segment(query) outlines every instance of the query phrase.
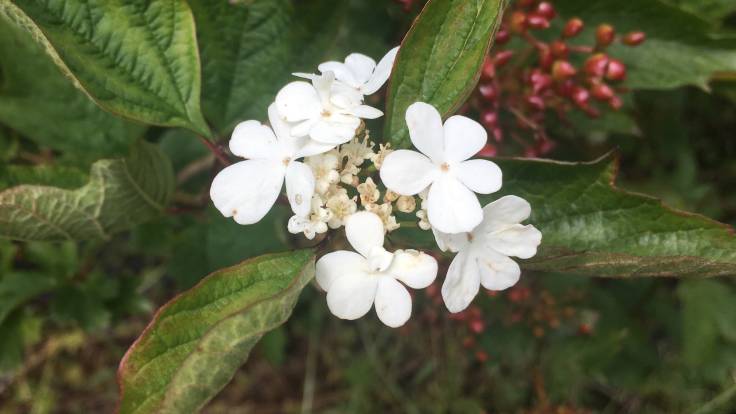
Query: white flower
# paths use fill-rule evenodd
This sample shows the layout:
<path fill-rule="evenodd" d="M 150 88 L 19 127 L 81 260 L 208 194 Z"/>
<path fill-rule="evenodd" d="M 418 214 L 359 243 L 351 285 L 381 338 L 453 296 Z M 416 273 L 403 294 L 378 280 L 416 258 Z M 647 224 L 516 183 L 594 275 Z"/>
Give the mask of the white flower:
<path fill-rule="evenodd" d="M 314 194 L 311 201 L 311 208 L 307 215 L 295 215 L 290 218 L 287 225 L 288 231 L 293 234 L 303 233 L 307 239 L 311 240 L 318 234 L 327 232 L 328 228 L 327 223 L 331 220 L 332 216 L 331 211 L 323 207 L 322 199 L 319 195 Z"/>
<path fill-rule="evenodd" d="M 395 327 L 403 325 L 411 315 L 411 296 L 402 283 L 415 289 L 425 288 L 431 284 L 436 277 L 438 267 L 435 259 L 428 255 L 414 250 L 398 251 L 391 253 L 383 249 L 384 231 L 380 218 L 370 212 L 358 212 L 347 219 L 345 230 L 348 241 L 357 252 L 347 251 L 337 251 L 329 253 L 319 259 L 316 265 L 316 279 L 320 287 L 326 291 L 328 307 L 333 314 L 342 319 L 354 320 L 364 316 L 374 304 L 379 318 L 386 326 Z"/>
<path fill-rule="evenodd" d="M 327 192 L 331 185 L 338 183 L 340 179 L 340 175 L 337 170 L 339 167 L 339 155 L 337 150 L 332 150 L 322 154 L 306 157 L 304 162 L 311 167 L 316 180 L 315 191 L 319 194 L 324 194 Z"/>
<path fill-rule="evenodd" d="M 252 224 L 264 217 L 276 200 L 285 181 L 288 199 L 294 214 L 303 215 L 309 212 L 311 199 L 315 184 L 313 173 L 308 166 L 294 160 L 301 157 L 320 153 L 330 150 L 331 146 L 315 142 L 307 138 L 295 138 L 290 135 L 289 126 L 279 118 L 274 103 L 268 109 L 271 128 L 253 120 L 239 123 L 233 132 L 229 145 L 231 152 L 236 155 L 248 159 L 227 167 L 218 173 L 211 184 L 210 195 L 217 209 L 226 217 L 233 217 L 238 224 Z"/>
<path fill-rule="evenodd" d="M 478 293 L 480 285 L 490 290 L 503 290 L 516 284 L 520 276 L 520 266 L 508 256 L 525 259 L 535 256 L 543 234 L 532 225 L 518 224 L 530 217 L 531 207 L 527 201 L 517 196 L 505 196 L 483 207 L 483 221 L 471 233 L 447 234 L 434 230 L 436 241 L 441 250 L 446 251 L 458 252 L 450 265 L 441 290 L 444 301 L 449 311 L 454 313 L 464 310 Z"/>
<path fill-rule="evenodd" d="M 467 160 L 485 145 L 487 138 L 486 130 L 474 120 L 461 116 L 453 116 L 447 119 L 443 126 L 439 112 L 429 104 L 418 102 L 409 106 L 406 113 L 406 119 L 412 144 L 422 153 L 409 150 L 397 150 L 387 155 L 381 167 L 380 176 L 386 187 L 402 195 L 414 195 L 429 187 L 427 199 L 427 211 L 429 222 L 438 230 L 445 233 L 469 232 L 483 220 L 483 214 L 479 201 L 474 193 L 488 194 L 501 189 L 502 173 L 498 166 L 491 161 L 479 159 Z"/>
<path fill-rule="evenodd" d="M 329 71 L 334 72 L 336 79 L 346 85 L 353 88 L 362 95 L 370 95 L 376 92 L 386 81 L 389 78 L 399 47 L 392 48 L 376 65 L 376 61 L 365 55 L 358 53 L 352 53 L 345 58 L 344 62 L 330 61 L 321 64 L 317 67 L 323 74 Z M 294 73 L 297 76 L 311 79 L 317 75 L 300 73 Z"/>
<path fill-rule="evenodd" d="M 361 118 L 372 119 L 380 117 L 384 114 L 379 110 L 361 103 L 360 97 L 348 88 L 334 82 L 335 76 L 333 72 L 329 71 L 321 76 L 312 79 L 312 84 L 302 81 L 291 82 L 282 88 L 278 93 L 275 100 L 279 113 L 286 122 L 294 123 L 291 133 L 297 137 L 309 136 L 316 141 L 327 144 L 338 145 L 346 142 L 352 139 L 361 122 Z"/>

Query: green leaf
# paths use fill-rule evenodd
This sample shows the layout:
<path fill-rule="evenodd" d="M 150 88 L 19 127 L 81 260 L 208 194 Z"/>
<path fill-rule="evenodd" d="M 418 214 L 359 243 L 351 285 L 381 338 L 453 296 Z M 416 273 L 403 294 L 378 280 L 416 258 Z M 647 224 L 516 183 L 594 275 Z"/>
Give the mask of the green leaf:
<path fill-rule="evenodd" d="M 172 168 L 167 158 L 153 145 L 143 142 L 134 147 L 129 158 L 101 160 L 92 165 L 89 182 L 84 186 L 74 190 L 35 185 L 21 185 L 0 192 L 0 237 L 24 240 L 57 240 L 108 239 L 113 233 L 121 231 L 143 222 L 160 213 L 165 207 L 173 191 L 174 183 Z"/>
<path fill-rule="evenodd" d="M 194 21 L 191 11 L 185 0 L 132 0 L 93 1 L 73 0 L 66 1 L 39 0 L 35 1 L 4 1 L 0 7 L 0 12 L 30 31 L 61 69 L 100 106 L 119 115 L 150 124 L 185 127 L 209 137 L 209 130 L 200 112 L 200 71 Z"/>
<path fill-rule="evenodd" d="M 736 71 L 736 36 L 718 35 L 712 34 L 712 25 L 694 15 L 658 0 L 640 0 L 633 2 L 623 2 L 615 0 L 559 0 L 555 5 L 563 18 L 577 16 L 583 19 L 588 27 L 587 40 L 591 43 L 595 25 L 606 22 L 614 25 L 619 34 L 634 30 L 643 30 L 647 36 L 646 42 L 637 47 L 628 47 L 616 42 L 609 50 L 609 54 L 624 61 L 628 68 L 628 78 L 625 83 L 628 87 L 646 89 L 667 89 L 687 85 L 695 85 L 706 89 L 709 80 L 715 72 Z"/>
<path fill-rule="evenodd" d="M 346 7 L 345 2 L 322 0 L 307 2 L 293 2 L 286 0 L 254 0 L 246 6 L 232 4 L 226 1 L 192 0 L 191 4 L 197 25 L 197 35 L 201 50 L 203 74 L 203 110 L 220 134 L 227 134 L 238 121 L 249 119 L 265 119 L 268 106 L 282 86 L 295 79 L 291 72 L 302 71 L 311 72 L 315 70 L 318 63 L 322 62 L 329 47 L 336 39 L 340 20 Z"/>
<path fill-rule="evenodd" d="M 727 275 L 736 275 L 736 239 L 730 227 L 699 215 L 670 209 L 654 198 L 627 192 L 614 186 L 618 162 L 607 158 L 593 163 L 564 163 L 548 161 L 518 160 L 498 160 L 505 177 L 504 188 L 494 198 L 506 194 L 515 194 L 528 200 L 532 206 L 533 213 L 529 221 L 542 231 L 543 239 L 539 255 L 525 263 L 527 268 L 613 277 L 662 276 L 701 277 Z"/>
<path fill-rule="evenodd" d="M 504 185 L 501 191 L 481 200 L 483 205 L 504 195 L 513 194 L 528 200 L 532 208 L 532 214 L 528 221 L 539 229 L 544 236 L 536 257 L 520 262 L 525 269 L 609 277 L 634 277 L 657 276 L 704 277 L 736 274 L 736 238 L 731 227 L 702 216 L 668 208 L 657 199 L 621 190 L 613 186 L 618 164 L 609 157 L 590 163 L 567 163 L 544 160 L 514 159 L 494 159 L 504 172 Z M 415 229 L 399 231 L 396 241 L 402 243 L 405 236 L 417 241 L 423 238 L 426 244 L 435 243 L 431 233 Z"/>
<path fill-rule="evenodd" d="M 309 249 L 291 252 L 261 256 L 213 273 L 194 287 L 173 300 L 159 310 L 150 324 L 129 350 L 121 363 L 118 375 L 121 391 L 120 414 L 139 413 L 196 412 L 224 386 L 247 359 L 251 349 L 265 333 L 279 326 L 288 319 L 301 291 L 314 275 L 314 254 Z"/>
<path fill-rule="evenodd" d="M 0 326 L 5 319 L 15 308 L 40 294 L 51 290 L 57 286 L 59 281 L 57 277 L 44 273 L 25 272 L 21 273 L 11 273 L 0 278 Z"/>
<path fill-rule="evenodd" d="M 125 121 L 102 110 L 66 78 L 27 32 L 16 27 L 0 14 L 0 72 L 2 76 L 0 87 L 0 122 L 5 124 L 43 146 L 72 154 L 78 163 L 80 157 L 95 160 L 100 158 L 127 154 L 133 141 L 142 134 L 145 126 Z"/>
<path fill-rule="evenodd" d="M 385 140 L 397 146 L 405 146 L 408 142 L 408 131 L 404 120 L 407 107 L 414 102 L 420 101 L 433 104 L 443 116 L 452 113 L 462 105 L 477 83 L 484 58 L 500 23 L 505 0 L 430 0 L 417 18 L 402 42 L 393 70 L 388 91 L 385 131 Z"/>

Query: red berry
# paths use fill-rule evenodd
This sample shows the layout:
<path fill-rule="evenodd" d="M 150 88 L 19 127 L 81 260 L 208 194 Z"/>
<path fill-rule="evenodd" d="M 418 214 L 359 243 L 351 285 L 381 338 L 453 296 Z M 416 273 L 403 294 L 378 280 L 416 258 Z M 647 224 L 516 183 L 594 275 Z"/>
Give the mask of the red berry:
<path fill-rule="evenodd" d="M 484 84 L 481 84 L 478 88 L 479 92 L 482 97 L 488 101 L 493 101 L 495 100 L 497 96 L 495 85 L 488 83 Z"/>
<path fill-rule="evenodd" d="M 577 35 L 583 30 L 584 24 L 582 20 L 578 18 L 571 18 L 566 24 L 563 30 L 563 37 L 569 38 L 573 37 Z"/>
<path fill-rule="evenodd" d="M 640 31 L 634 31 L 636 32 L 631 32 L 627 34 L 623 37 L 622 42 L 626 45 L 631 46 L 635 46 L 639 45 L 645 41 L 646 37 L 645 33 Z"/>
<path fill-rule="evenodd" d="M 528 26 L 534 29 L 546 29 L 550 27 L 550 23 L 548 19 L 544 16 L 536 13 L 532 13 L 527 16 L 527 20 Z"/>
<path fill-rule="evenodd" d="M 511 31 L 515 33 L 522 33 L 526 31 L 527 25 L 527 17 L 525 13 L 518 11 L 512 13 L 509 24 Z"/>
<path fill-rule="evenodd" d="M 485 328 L 483 321 L 478 319 L 475 319 L 470 322 L 469 326 L 471 331 L 476 334 L 479 334 L 483 332 Z"/>
<path fill-rule="evenodd" d="M 530 107 L 535 110 L 540 111 L 544 110 L 545 106 L 544 100 L 539 96 L 535 95 L 531 95 L 526 98 L 526 101 L 529 106 Z"/>
<path fill-rule="evenodd" d="M 539 61 L 539 65 L 542 69 L 547 70 L 551 67 L 554 61 L 554 57 L 551 52 L 550 48 L 545 45 L 545 46 L 538 49 Z"/>
<path fill-rule="evenodd" d="M 531 83 L 534 94 L 539 94 L 544 91 L 548 89 L 552 84 L 552 80 L 550 76 L 538 70 L 536 70 L 531 73 L 529 81 Z"/>
<path fill-rule="evenodd" d="M 495 146 L 490 143 L 486 143 L 486 145 L 478 152 L 477 156 L 484 157 L 495 157 L 497 154 L 497 149 Z"/>
<path fill-rule="evenodd" d="M 605 54 L 601 53 L 597 53 L 597 54 L 590 56 L 586 61 L 584 65 L 585 72 L 591 77 L 599 78 L 605 75 L 609 59 Z"/>
<path fill-rule="evenodd" d="M 564 80 L 573 76 L 576 74 L 576 69 L 568 62 L 564 60 L 559 60 L 554 62 L 552 69 L 552 76 L 555 80 L 560 81 Z"/>
<path fill-rule="evenodd" d="M 485 352 L 481 350 L 478 350 L 476 353 L 476 359 L 480 362 L 486 362 L 489 358 L 488 354 Z"/>
<path fill-rule="evenodd" d="M 481 113 L 480 120 L 481 124 L 485 126 L 486 128 L 491 129 L 497 126 L 498 119 L 497 112 L 492 110 L 488 110 Z"/>
<path fill-rule="evenodd" d="M 541 15 L 550 20 L 556 16 L 556 12 L 553 5 L 550 2 L 544 1 L 538 4 L 536 10 L 537 14 Z"/>
<path fill-rule="evenodd" d="M 471 336 L 468 336 L 463 339 L 463 347 L 467 349 L 474 347 L 476 343 L 475 340 L 475 338 Z"/>
<path fill-rule="evenodd" d="M 617 111 L 620 110 L 623 105 L 623 101 L 622 100 L 619 96 L 615 95 L 611 97 L 611 98 L 608 102 L 609 105 L 612 109 Z"/>
<path fill-rule="evenodd" d="M 554 57 L 563 59 L 567 58 L 569 52 L 569 48 L 565 42 L 559 40 L 555 40 L 550 44 L 550 48 L 552 53 Z"/>
<path fill-rule="evenodd" d="M 619 60 L 615 59 L 611 59 L 608 64 L 606 72 L 606 78 L 610 80 L 616 81 L 620 81 L 626 78 L 626 67 L 624 63 Z"/>
<path fill-rule="evenodd" d="M 496 34 L 495 38 L 494 40 L 495 44 L 502 45 L 508 42 L 509 41 L 511 36 L 508 30 L 504 29 L 500 29 Z"/>
<path fill-rule="evenodd" d="M 602 101 L 607 101 L 611 99 L 614 95 L 613 89 L 606 84 L 602 82 L 595 82 L 591 88 L 591 95 L 596 99 Z"/>
<path fill-rule="evenodd" d="M 590 94 L 588 90 L 584 88 L 578 86 L 573 89 L 571 96 L 572 101 L 579 107 L 583 109 L 587 108 L 589 105 Z"/>
<path fill-rule="evenodd" d="M 481 71 L 481 78 L 487 80 L 492 80 L 495 76 L 495 65 L 492 59 L 488 56 L 486 56 L 483 63 Z"/>
<path fill-rule="evenodd" d="M 494 129 L 493 127 L 492 134 L 493 136 L 495 141 L 500 143 L 501 142 L 503 141 L 503 132 L 499 127 L 495 127 Z"/>
<path fill-rule="evenodd" d="M 514 53 L 513 51 L 509 50 L 505 50 L 497 53 L 494 58 L 495 65 L 498 67 L 502 67 L 503 66 L 511 59 Z"/>
<path fill-rule="evenodd" d="M 614 41 L 615 31 L 612 25 L 606 24 L 600 24 L 596 30 L 596 40 L 598 45 L 603 46 L 608 46 Z"/>
<path fill-rule="evenodd" d="M 590 335 L 592 332 L 592 328 L 589 324 L 585 323 L 581 323 L 578 328 L 578 330 L 579 334 L 584 335 Z"/>
<path fill-rule="evenodd" d="M 538 144 L 538 150 L 541 156 L 549 153 L 555 148 L 556 144 L 554 141 L 547 139 L 542 139 Z"/>

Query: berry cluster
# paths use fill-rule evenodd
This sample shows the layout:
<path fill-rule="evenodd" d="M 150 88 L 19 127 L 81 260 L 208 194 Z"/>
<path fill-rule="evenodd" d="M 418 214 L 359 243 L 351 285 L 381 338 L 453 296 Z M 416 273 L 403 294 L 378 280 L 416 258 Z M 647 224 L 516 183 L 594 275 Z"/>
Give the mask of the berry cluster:
<path fill-rule="evenodd" d="M 595 29 L 595 45 L 583 45 L 571 41 L 585 30 L 585 23 L 579 17 L 568 20 L 558 34 L 549 34 L 557 14 L 552 2 L 535 0 L 519 0 L 514 3 L 506 13 L 496 37 L 493 49 L 485 59 L 476 96 L 470 103 L 480 112 L 480 120 L 498 145 L 507 134 L 522 145 L 527 156 L 534 157 L 548 153 L 554 146 L 554 142 L 548 137 L 544 127 L 545 119 L 549 110 L 562 119 L 569 110 L 580 110 L 592 118 L 598 118 L 604 109 L 619 110 L 623 104 L 620 94 L 625 92 L 620 83 L 626 78 L 626 64 L 607 53 L 607 48 L 617 40 L 628 46 L 639 46 L 645 39 L 645 33 L 637 31 L 618 36 L 613 26 L 603 23 Z M 496 146 L 490 143 L 481 155 L 492 156 L 496 154 Z M 508 115 L 513 125 L 502 125 L 501 115 Z M 531 142 L 518 133 L 519 129 L 532 136 Z"/>

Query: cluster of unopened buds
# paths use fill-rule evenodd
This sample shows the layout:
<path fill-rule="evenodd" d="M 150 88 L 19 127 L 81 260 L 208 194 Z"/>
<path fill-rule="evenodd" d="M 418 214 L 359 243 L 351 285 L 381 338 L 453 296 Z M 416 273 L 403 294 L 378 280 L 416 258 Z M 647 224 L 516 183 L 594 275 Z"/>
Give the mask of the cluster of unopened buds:
<path fill-rule="evenodd" d="M 316 263 L 316 282 L 326 292 L 329 310 L 339 318 L 352 320 L 362 317 L 374 307 L 380 320 L 390 327 L 402 326 L 411 316 L 412 298 L 406 288 L 422 289 L 431 285 L 437 277 L 438 264 L 434 256 L 412 249 L 389 251 L 384 248 L 385 235 L 400 227 L 393 210 L 415 214 L 420 228 L 432 231 L 440 250 L 456 253 L 440 291 L 445 304 L 452 313 L 466 309 L 482 287 L 492 290 L 502 290 L 514 285 L 520 278 L 520 266 L 509 257 L 528 258 L 535 256 L 542 235 L 534 226 L 519 224 L 530 216 L 530 204 L 517 196 L 505 196 L 482 207 L 476 194 L 491 194 L 502 187 L 502 173 L 498 166 L 489 160 L 471 159 L 487 143 L 487 133 L 479 123 L 463 116 L 451 116 L 443 123 L 440 113 L 431 105 L 421 102 L 410 105 L 406 112 L 406 121 L 412 143 L 418 150 L 393 150 L 386 145 L 374 146 L 363 120 L 381 117 L 382 111 L 363 104 L 365 96 L 377 92 L 389 77 L 398 48 L 394 48 L 377 63 L 365 55 L 352 53 L 342 62 L 329 61 L 318 65 L 319 74 L 294 73 L 308 81 L 295 81 L 283 86 L 268 109 L 270 126 L 251 120 L 237 124 L 228 146 L 233 154 L 246 159 L 223 169 L 213 180 L 210 195 L 217 209 L 240 224 L 252 224 L 262 219 L 278 199 L 285 183 L 286 198 L 294 214 L 288 222 L 288 231 L 313 239 L 319 237 L 325 242 L 324 233 L 344 227 L 345 236 L 353 250 L 336 250 L 323 255 Z"/>
<path fill-rule="evenodd" d="M 608 55 L 607 48 L 617 41 L 629 46 L 637 46 L 645 41 L 645 33 L 638 31 L 618 35 L 612 25 L 601 24 L 595 28 L 595 45 L 581 45 L 573 40 L 584 31 L 585 23 L 579 18 L 569 19 L 558 34 L 551 36 L 543 32 L 553 30 L 552 21 L 558 16 L 551 1 L 519 0 L 507 11 L 496 35 L 493 48 L 484 63 L 474 102 L 482 123 L 497 144 L 508 134 L 525 148 L 525 154 L 532 157 L 544 155 L 553 149 L 554 143 L 547 135 L 544 127 L 545 117 L 550 110 L 560 118 L 565 120 L 565 113 L 571 110 L 580 110 L 592 118 L 600 117 L 602 110 L 619 110 L 623 103 L 620 95 L 627 90 L 620 84 L 626 77 L 626 65 L 620 60 Z M 483 154 L 495 155 L 496 146 L 490 143 Z M 502 113 L 512 120 L 510 125 L 503 125 Z M 524 139 L 518 130 L 526 131 L 532 142 Z"/>

